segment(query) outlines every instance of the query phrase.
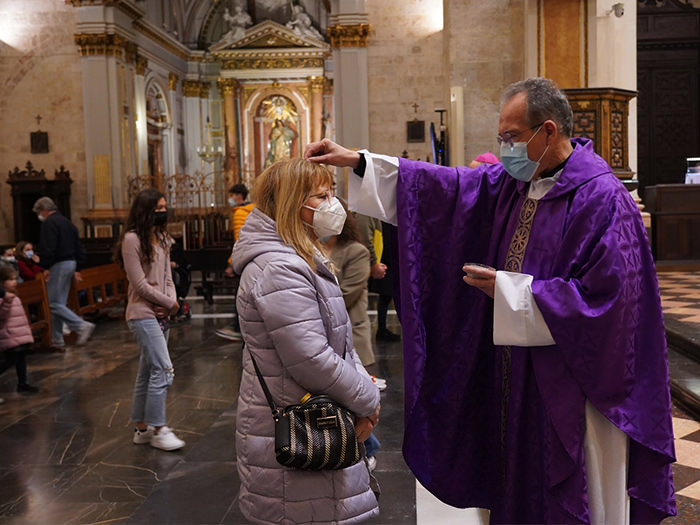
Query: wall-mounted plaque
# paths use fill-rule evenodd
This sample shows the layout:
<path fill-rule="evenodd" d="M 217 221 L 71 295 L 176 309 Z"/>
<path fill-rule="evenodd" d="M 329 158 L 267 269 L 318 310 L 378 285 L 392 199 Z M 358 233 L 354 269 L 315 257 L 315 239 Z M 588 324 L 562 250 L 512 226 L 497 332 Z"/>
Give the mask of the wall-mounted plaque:
<path fill-rule="evenodd" d="M 37 131 L 35 132 L 30 132 L 31 153 L 34 154 L 49 153 L 48 132 Z"/>
<path fill-rule="evenodd" d="M 414 143 L 425 142 L 425 121 L 414 120 L 407 122 L 407 142 Z"/>

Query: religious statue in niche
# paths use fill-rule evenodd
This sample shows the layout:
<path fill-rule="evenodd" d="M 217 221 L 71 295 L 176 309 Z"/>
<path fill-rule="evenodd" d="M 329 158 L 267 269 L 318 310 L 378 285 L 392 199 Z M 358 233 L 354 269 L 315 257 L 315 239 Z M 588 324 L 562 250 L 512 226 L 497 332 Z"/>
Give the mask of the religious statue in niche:
<path fill-rule="evenodd" d="M 302 6 L 297 4 L 298 5 L 292 5 L 292 18 L 286 23 L 286 27 L 293 30 L 296 35 L 310 37 L 319 40 L 323 40 L 323 37 L 320 32 L 313 27 L 311 17 L 307 14 Z"/>
<path fill-rule="evenodd" d="M 230 30 L 222 36 L 221 42 L 233 42 L 245 37 L 245 29 L 250 26 L 253 22 L 249 14 L 240 6 L 236 6 L 234 9 L 236 14 L 231 15 L 228 8 L 225 9 L 223 19 L 230 24 Z"/>
<path fill-rule="evenodd" d="M 291 157 L 291 147 L 295 135 L 294 131 L 281 120 L 275 120 L 270 131 L 269 142 L 269 148 L 265 163 L 265 167 L 270 165 L 279 160 L 286 159 Z"/>
<path fill-rule="evenodd" d="M 266 117 L 266 122 L 271 123 L 271 127 L 269 137 L 269 144 L 264 165 L 265 168 L 277 161 L 292 157 L 292 148 L 294 140 L 297 136 L 295 120 L 297 116 L 296 109 L 290 100 L 280 95 L 276 95 L 264 101 L 263 102 L 263 110 Z"/>

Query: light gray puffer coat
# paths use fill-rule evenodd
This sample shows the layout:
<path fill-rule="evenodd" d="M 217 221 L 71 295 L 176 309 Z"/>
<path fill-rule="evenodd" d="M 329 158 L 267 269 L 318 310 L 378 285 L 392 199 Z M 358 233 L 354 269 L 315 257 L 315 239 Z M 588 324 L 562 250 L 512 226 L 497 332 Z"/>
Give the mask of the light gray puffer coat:
<path fill-rule="evenodd" d="M 277 407 L 298 403 L 306 393 L 326 394 L 359 416 L 371 416 L 379 403 L 379 392 L 362 366 L 352 346 L 352 331 L 340 289 L 334 276 L 318 257 L 315 273 L 292 247 L 284 243 L 277 233 L 274 221 L 255 208 L 241 230 L 232 255 L 233 270 L 242 276 L 236 302 L 246 349 L 243 354 L 243 369 L 238 402 L 236 433 L 237 466 L 241 484 L 239 498 L 241 512 L 252 522 L 268 524 L 335 524 L 359 522 L 379 514 L 377 500 L 371 489 L 368 469 L 363 461 L 346 469 L 334 471 L 305 471 L 287 468 L 276 462 L 274 451 L 274 424 L 270 409 L 256 375 L 248 350 L 253 353 Z"/>

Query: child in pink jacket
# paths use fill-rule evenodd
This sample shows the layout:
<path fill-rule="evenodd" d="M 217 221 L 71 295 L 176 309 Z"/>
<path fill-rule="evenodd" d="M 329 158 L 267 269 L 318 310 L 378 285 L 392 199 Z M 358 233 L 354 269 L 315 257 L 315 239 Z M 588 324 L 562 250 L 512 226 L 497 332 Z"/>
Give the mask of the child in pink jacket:
<path fill-rule="evenodd" d="M 0 264 L 0 284 L 5 294 L 0 300 L 0 348 L 4 358 L 0 363 L 0 374 L 14 365 L 16 370 L 18 381 L 17 392 L 24 394 L 32 394 L 38 392 L 38 388 L 27 383 L 26 355 L 26 347 L 35 342 L 20 298 L 15 295 L 17 288 L 17 274 L 13 267 Z"/>

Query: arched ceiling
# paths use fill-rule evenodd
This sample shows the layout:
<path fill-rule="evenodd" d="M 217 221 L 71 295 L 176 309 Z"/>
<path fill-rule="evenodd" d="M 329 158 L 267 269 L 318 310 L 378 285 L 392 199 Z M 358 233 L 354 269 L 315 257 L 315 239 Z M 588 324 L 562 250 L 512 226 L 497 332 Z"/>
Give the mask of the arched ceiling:
<path fill-rule="evenodd" d="M 146 10 L 146 17 L 149 21 L 170 34 L 191 49 L 205 50 L 212 44 L 218 42 L 228 28 L 223 18 L 224 10 L 228 8 L 231 13 L 236 6 L 243 7 L 251 16 L 255 25 L 269 19 L 284 25 L 291 17 L 292 4 L 302 5 L 307 14 L 311 17 L 316 28 L 325 34 L 330 7 L 330 0 L 142 0 Z"/>

